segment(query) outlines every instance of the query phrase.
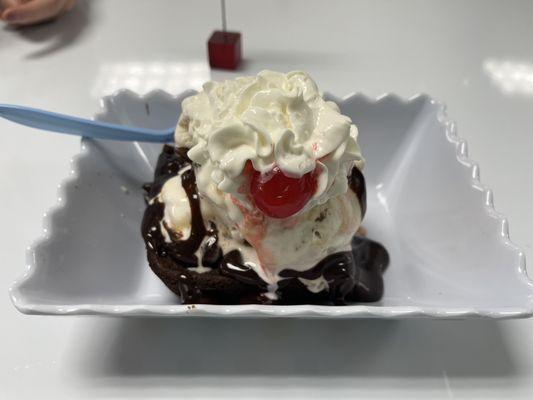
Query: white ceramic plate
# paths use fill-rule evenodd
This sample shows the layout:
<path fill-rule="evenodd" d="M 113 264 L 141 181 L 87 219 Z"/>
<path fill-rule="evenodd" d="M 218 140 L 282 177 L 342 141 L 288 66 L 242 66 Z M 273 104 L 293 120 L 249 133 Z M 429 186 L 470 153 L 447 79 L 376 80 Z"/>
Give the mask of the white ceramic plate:
<path fill-rule="evenodd" d="M 533 311 L 533 287 L 526 274 L 524 253 L 509 241 L 507 221 L 493 209 L 491 192 L 479 182 L 479 167 L 467 158 L 466 143 L 457 137 L 454 124 L 448 121 L 442 105 L 423 95 L 405 101 L 391 94 L 373 100 L 358 94 L 341 100 L 332 97 L 359 127 L 361 144 L 367 163 L 365 171 L 368 187 L 368 213 L 364 222 L 370 237 L 383 243 L 390 251 L 391 263 L 385 275 L 385 295 L 379 303 L 344 306 L 180 305 L 179 299 L 160 282 L 147 265 L 140 227 L 144 205 L 141 186 L 152 179 L 153 166 L 160 150 L 161 145 L 83 140 L 81 153 L 73 161 L 73 175 L 61 186 L 58 206 L 45 216 L 45 235 L 29 249 L 27 273 L 11 287 L 11 297 L 16 307 L 24 313 L 125 315 L 204 316 L 376 317 L 381 318 L 416 317 L 458 318 L 475 317 L 509 318 L 530 316 Z M 142 98 L 131 92 L 124 91 L 104 99 L 102 113 L 96 117 L 103 120 L 154 128 L 164 128 L 174 125 L 180 113 L 181 99 L 190 93 L 176 97 L 160 92 L 153 92 Z"/>

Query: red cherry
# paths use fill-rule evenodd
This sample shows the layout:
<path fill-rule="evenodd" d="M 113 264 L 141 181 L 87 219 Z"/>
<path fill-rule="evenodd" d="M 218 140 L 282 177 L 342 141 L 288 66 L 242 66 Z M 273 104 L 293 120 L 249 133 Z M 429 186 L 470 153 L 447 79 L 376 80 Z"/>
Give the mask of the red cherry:
<path fill-rule="evenodd" d="M 292 178 L 285 175 L 278 167 L 274 167 L 272 170 L 264 174 L 254 170 L 251 180 L 250 188 L 250 192 L 256 206 L 267 215 L 274 218 L 286 218 L 300 211 L 315 193 L 317 185 L 317 179 L 315 171 L 312 171 L 299 178 Z"/>

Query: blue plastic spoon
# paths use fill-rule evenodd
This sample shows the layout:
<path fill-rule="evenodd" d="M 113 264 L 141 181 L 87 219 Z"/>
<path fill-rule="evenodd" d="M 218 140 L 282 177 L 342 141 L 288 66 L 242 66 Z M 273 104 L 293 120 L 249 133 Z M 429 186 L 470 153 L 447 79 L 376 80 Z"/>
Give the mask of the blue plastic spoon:
<path fill-rule="evenodd" d="M 61 133 L 101 139 L 106 139 L 122 141 L 158 142 L 160 143 L 173 142 L 174 136 L 174 127 L 162 130 L 151 129 L 127 126 L 91 120 L 56 113 L 27 107 L 14 105 L 0 104 L 0 117 L 7 119 L 20 124 L 39 129 Z"/>

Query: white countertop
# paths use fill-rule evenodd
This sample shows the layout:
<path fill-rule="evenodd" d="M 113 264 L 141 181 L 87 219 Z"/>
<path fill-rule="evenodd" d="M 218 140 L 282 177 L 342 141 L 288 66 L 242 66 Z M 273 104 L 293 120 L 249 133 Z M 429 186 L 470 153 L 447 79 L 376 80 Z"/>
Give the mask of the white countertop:
<path fill-rule="evenodd" d="M 363 320 L 345 321 L 153 319 L 130 319 L 27 316 L 17 313 L 6 295 L 10 283 L 24 270 L 26 246 L 41 233 L 41 216 L 55 201 L 57 184 L 68 174 L 70 158 L 79 150 L 78 138 L 48 134 L 0 120 L 0 180 L 5 191 L 0 216 L 6 227 L 0 234 L 3 263 L 0 273 L 0 289 L 6 294 L 0 302 L 0 399 L 153 398 L 317 398 L 485 398 L 533 399 L 533 320 L 506 321 L 389 321 Z M 528 253 L 533 242 L 533 215 L 530 210 L 533 185 L 529 154 L 533 145 L 533 50 L 531 46 L 533 3 L 513 1 L 349 1 L 227 1 L 229 27 L 243 33 L 245 63 L 238 74 L 253 73 L 265 68 L 281 70 L 304 69 L 312 74 L 322 88 L 340 96 L 357 90 L 372 96 L 391 91 L 407 97 L 423 91 L 448 104 L 449 114 L 458 122 L 459 134 L 469 140 L 471 157 L 481 163 L 482 181 L 494 189 L 496 208 L 509 218 L 511 238 Z M 122 86 L 143 92 L 156 87 L 176 92 L 199 85 L 206 78 L 220 79 L 236 73 L 208 70 L 205 41 L 220 22 L 217 1 L 79 1 L 76 10 L 55 23 L 20 31 L 0 27 L 0 102 L 22 104 L 89 117 L 97 111 L 99 98 Z"/>

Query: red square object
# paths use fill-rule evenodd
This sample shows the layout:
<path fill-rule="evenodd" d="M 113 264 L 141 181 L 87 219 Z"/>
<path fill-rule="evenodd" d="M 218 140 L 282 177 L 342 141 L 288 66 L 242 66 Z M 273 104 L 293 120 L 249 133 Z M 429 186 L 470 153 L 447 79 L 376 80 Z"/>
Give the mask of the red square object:
<path fill-rule="evenodd" d="M 218 31 L 214 31 L 208 42 L 208 49 L 210 66 L 214 68 L 231 69 L 236 69 L 241 60 L 241 34 L 238 32 Z"/>

